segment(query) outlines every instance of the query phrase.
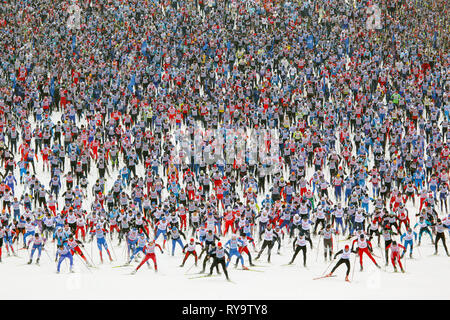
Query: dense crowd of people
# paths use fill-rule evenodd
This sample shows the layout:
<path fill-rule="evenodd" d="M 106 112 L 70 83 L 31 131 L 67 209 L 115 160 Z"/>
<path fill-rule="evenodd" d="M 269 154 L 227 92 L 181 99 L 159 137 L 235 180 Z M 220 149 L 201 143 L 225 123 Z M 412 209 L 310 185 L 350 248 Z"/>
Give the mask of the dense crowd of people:
<path fill-rule="evenodd" d="M 291 238 L 293 247 L 292 264 L 300 250 L 306 266 L 308 242 L 317 237 L 323 238 L 325 260 L 335 258 L 335 237 L 352 239 L 352 244 L 337 252 L 350 272 L 349 253 L 358 253 L 362 270 L 364 253 L 374 261 L 372 239 L 383 240 L 387 266 L 390 249 L 394 269 L 409 247 L 410 253 L 426 232 L 437 253 L 440 241 L 447 252 L 445 232 L 450 228 L 450 216 L 448 212 L 450 136 L 448 9 L 446 1 L 370 1 L 348 0 L 252 1 L 211 0 L 179 1 L 142 0 L 28 1 L 3 1 L 0 7 L 0 149 L 4 172 L 0 192 L 2 206 L 0 238 L 9 253 L 17 254 L 18 246 L 30 249 L 30 262 L 51 240 L 57 242 L 58 273 L 63 260 L 78 254 L 89 267 L 95 263 L 79 248 L 95 238 L 102 258 L 103 248 L 111 261 L 110 244 L 127 247 L 127 265 L 141 250 L 145 256 L 134 272 L 151 258 L 156 270 L 155 246 L 163 253 L 170 239 L 172 256 L 178 244 L 183 254 L 182 267 L 192 254 L 196 262 L 204 254 L 203 271 L 211 260 L 210 274 L 220 263 L 228 279 L 227 266 L 234 255 L 244 266 L 243 252 L 249 257 L 249 267 L 254 265 L 249 248 L 257 252 L 256 261 L 266 250 L 269 263 L 272 248 L 284 246 L 283 237 Z M 369 27 L 370 13 L 373 8 L 380 8 L 379 26 Z"/>

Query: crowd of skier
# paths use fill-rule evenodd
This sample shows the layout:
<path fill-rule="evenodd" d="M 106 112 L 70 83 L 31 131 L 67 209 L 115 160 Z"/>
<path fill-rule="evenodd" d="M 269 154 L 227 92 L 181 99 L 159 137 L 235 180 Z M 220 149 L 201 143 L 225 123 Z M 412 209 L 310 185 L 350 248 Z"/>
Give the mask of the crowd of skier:
<path fill-rule="evenodd" d="M 10 263 L 9 256 L 26 255 L 29 264 L 47 254 L 59 274 L 63 260 L 68 259 L 72 270 L 75 255 L 89 269 L 106 259 L 132 267 L 136 260 L 135 273 L 151 259 L 156 272 L 159 253 L 178 257 L 183 268 L 188 259 L 207 276 L 220 269 L 229 280 L 229 263 L 249 270 L 264 259 L 271 263 L 272 250 L 289 252 L 291 265 L 301 251 L 305 267 L 312 250 L 320 250 L 329 268 L 323 277 L 330 277 L 341 264 L 346 264 L 348 281 L 354 254 L 362 271 L 364 254 L 379 268 L 390 266 L 405 271 L 402 261 L 407 253 L 411 259 L 420 246 L 432 244 L 437 255 L 441 244 L 448 256 L 445 233 L 450 232 L 450 216 L 448 210 L 450 137 L 449 71 L 447 1 L 383 1 L 337 0 L 265 1 L 198 0 L 192 1 L 132 0 L 34 1 L 18 0 L 0 5 L 0 149 L 2 170 L 1 197 L 0 262 Z M 92 243 L 97 244 L 99 260 L 93 254 Z M 378 245 L 382 258 L 373 252 Z M 348 243 L 337 250 L 342 239 Z M 374 18 L 374 28 L 367 22 Z M 123 249 L 122 256 L 114 247 Z"/>

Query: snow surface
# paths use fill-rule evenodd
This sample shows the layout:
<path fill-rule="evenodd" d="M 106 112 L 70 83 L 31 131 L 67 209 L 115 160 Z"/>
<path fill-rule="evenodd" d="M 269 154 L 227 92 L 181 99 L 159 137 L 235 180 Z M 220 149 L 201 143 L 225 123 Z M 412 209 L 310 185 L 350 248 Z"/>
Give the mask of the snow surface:
<path fill-rule="evenodd" d="M 276 252 L 277 243 L 272 250 L 271 264 L 267 263 L 266 252 L 254 263 L 265 266 L 251 268 L 262 272 L 241 270 L 240 264 L 235 270 L 231 262 L 228 270 L 232 282 L 227 282 L 224 275 L 210 278 L 188 279 L 200 271 L 203 258 L 199 260 L 198 267 L 192 267 L 194 262 L 193 257 L 189 257 L 184 267 L 179 267 L 183 257 L 179 247 L 175 252 L 175 256 L 171 257 L 171 243 L 167 242 L 163 255 L 156 251 L 159 272 L 155 274 L 152 261 L 150 270 L 144 264 L 136 275 L 129 275 L 139 262 L 132 262 L 131 266 L 112 268 L 124 264 L 126 257 L 125 242 L 119 247 L 114 237 L 112 254 L 115 261 L 109 263 L 104 252 L 104 264 L 100 264 L 96 241 L 86 244 L 83 251 L 92 257 L 97 268 L 87 268 L 78 256 L 74 257 L 74 273 L 69 273 L 69 265 L 67 260 L 62 265 L 60 274 L 56 274 L 55 251 L 55 244 L 49 241 L 46 245 L 49 257 L 43 250 L 39 267 L 35 264 L 27 265 L 28 255 L 27 250 L 18 250 L 18 257 L 8 256 L 4 247 L 0 267 L 0 299 L 190 299 L 272 299 L 279 300 L 302 299 L 449 299 L 450 272 L 450 258 L 446 256 L 442 244 L 439 244 L 439 256 L 433 256 L 434 248 L 428 236 L 424 234 L 421 246 L 414 249 L 414 259 L 409 259 L 409 252 L 402 261 L 407 273 L 393 273 L 393 268 L 391 264 L 385 269 L 378 270 L 366 256 L 364 256 L 364 272 L 359 272 L 359 260 L 354 265 L 354 254 L 350 260 L 355 269 L 352 283 L 344 282 L 346 266 L 342 266 L 334 273 L 338 277 L 316 280 L 312 279 L 325 273 L 325 269 L 329 272 L 337 260 L 328 268 L 330 262 L 324 262 L 323 253 L 323 245 L 318 236 L 312 238 L 314 248 L 311 252 L 308 244 L 307 270 L 303 266 L 303 258 L 300 252 L 292 266 L 282 266 L 289 262 L 292 256 L 292 245 L 286 236 L 279 256 Z M 38 179 L 47 186 L 50 179 L 49 173 L 41 171 L 42 162 L 40 157 L 36 166 Z M 374 253 L 379 264 L 384 266 L 384 248 L 377 247 L 374 238 Z M 414 225 L 416 210 L 409 202 L 407 207 Z M 117 174 L 113 173 L 107 180 L 106 191 L 110 188 Z M 91 175 L 88 189 L 89 191 L 99 175 Z M 338 250 L 351 241 L 337 241 Z M 88 199 L 83 202 L 83 208 L 88 209 L 91 203 Z M 17 185 L 16 194 L 21 194 L 23 186 Z M 59 120 L 59 114 L 55 113 L 51 116 L 54 121 Z M 256 252 L 251 248 L 252 259 L 256 258 Z M 144 172 L 141 164 L 136 171 Z M 447 244 L 450 246 L 448 234 L 446 231 Z M 245 265 L 249 265 L 244 253 Z M 157 241 L 162 245 L 161 236 Z M 64 204 L 60 198 L 60 207 Z M 109 247 L 112 240 L 108 240 Z"/>

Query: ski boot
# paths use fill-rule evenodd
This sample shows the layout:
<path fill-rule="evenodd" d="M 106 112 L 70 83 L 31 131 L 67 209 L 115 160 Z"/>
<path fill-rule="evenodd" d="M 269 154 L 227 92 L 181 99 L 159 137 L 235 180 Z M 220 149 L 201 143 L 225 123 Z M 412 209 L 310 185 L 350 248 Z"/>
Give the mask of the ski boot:
<path fill-rule="evenodd" d="M 32 262 L 31 258 L 27 264 L 31 264 Z"/>
<path fill-rule="evenodd" d="M 331 271 L 330 273 L 325 276 L 326 277 L 331 277 L 332 275 Z"/>
<path fill-rule="evenodd" d="M 405 270 L 402 268 L 401 267 L 401 272 L 404 273 L 405 273 Z"/>
<path fill-rule="evenodd" d="M 249 270 L 249 268 L 245 266 L 242 266 L 242 269 L 245 270 Z"/>
<path fill-rule="evenodd" d="M 398 272 L 396 267 L 394 267 L 394 272 Z"/>
<path fill-rule="evenodd" d="M 36 263 L 38 266 L 39 264 L 40 258 L 37 258 Z"/>
<path fill-rule="evenodd" d="M 350 282 L 349 278 L 348 277 L 347 275 L 345 278 L 345 281 Z"/>
<path fill-rule="evenodd" d="M 130 273 L 133 275 L 136 274 L 136 270 L 134 270 Z"/>

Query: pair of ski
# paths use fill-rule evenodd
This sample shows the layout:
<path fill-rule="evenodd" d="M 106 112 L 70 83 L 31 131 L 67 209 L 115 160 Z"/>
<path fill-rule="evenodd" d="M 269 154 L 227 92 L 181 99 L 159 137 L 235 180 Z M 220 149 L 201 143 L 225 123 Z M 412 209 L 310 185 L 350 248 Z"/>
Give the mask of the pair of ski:
<path fill-rule="evenodd" d="M 246 271 L 261 272 L 265 272 L 261 270 L 258 270 L 247 267 L 247 269 L 239 269 L 235 268 L 235 270 Z M 253 265 L 250 267 L 257 267 L 255 268 L 262 267 L 266 267 L 268 266 L 260 265 Z"/>
<path fill-rule="evenodd" d="M 214 274 L 212 275 L 208 273 L 206 274 L 202 274 L 198 276 L 192 277 L 187 278 L 190 279 L 196 279 L 205 278 L 218 277 L 223 275 L 221 274 Z M 236 284 L 235 282 L 229 279 L 226 280 L 231 283 Z"/>
<path fill-rule="evenodd" d="M 245 271 L 259 272 L 263 272 L 265 271 L 253 269 L 249 268 L 245 269 L 240 269 L 238 270 Z"/>
<path fill-rule="evenodd" d="M 301 268 L 301 265 L 297 265 L 293 263 L 286 263 L 288 264 L 283 264 L 280 266 L 285 267 L 290 267 L 294 266 L 296 267 L 300 266 Z M 307 268 L 305 269 L 309 270 L 308 266 L 303 266 L 303 268 Z"/>
<path fill-rule="evenodd" d="M 327 275 L 325 275 L 323 276 L 318 277 L 312 279 L 314 280 L 324 279 L 327 278 L 336 277 L 336 275 L 329 275 L 331 276 Z M 351 280 L 347 280 L 345 281 L 351 283 Z"/>
<path fill-rule="evenodd" d="M 35 262 L 37 263 L 27 263 L 29 262 L 25 263 L 21 266 L 29 266 L 33 265 L 40 266 L 40 263 Z"/>
<path fill-rule="evenodd" d="M 131 264 L 122 264 L 124 265 L 112 266 L 112 268 L 118 268 L 131 266 Z"/>

